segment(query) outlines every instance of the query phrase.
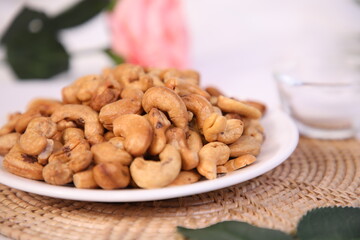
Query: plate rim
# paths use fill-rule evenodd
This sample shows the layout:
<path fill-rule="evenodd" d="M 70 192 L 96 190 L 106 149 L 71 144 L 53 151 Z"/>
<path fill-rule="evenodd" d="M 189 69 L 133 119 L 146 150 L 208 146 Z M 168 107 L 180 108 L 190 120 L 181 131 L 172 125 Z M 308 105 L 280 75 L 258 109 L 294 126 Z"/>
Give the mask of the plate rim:
<path fill-rule="evenodd" d="M 242 169 L 237 170 L 235 173 L 226 175 L 213 180 L 208 180 L 186 185 L 154 189 L 118 189 L 114 190 L 92 189 L 77 189 L 73 187 L 51 185 L 44 182 L 24 178 L 7 172 L 2 166 L 2 157 L 0 160 L 0 183 L 19 190 L 44 196 L 71 200 L 97 202 L 137 202 L 163 200 L 208 192 L 228 187 L 250 180 L 263 174 L 275 168 L 287 159 L 295 149 L 299 140 L 299 132 L 293 120 L 284 112 L 280 109 L 273 109 L 264 116 L 264 121 L 270 118 L 280 118 L 283 126 L 287 125 L 287 131 L 289 140 L 287 148 L 272 162 L 264 160 L 257 168 L 255 163 Z M 240 175 L 242 170 L 243 176 Z M 251 169 L 246 171 L 243 169 Z M 269 139 L 264 140 L 269 142 Z M 30 187 L 28 186 L 30 182 Z"/>

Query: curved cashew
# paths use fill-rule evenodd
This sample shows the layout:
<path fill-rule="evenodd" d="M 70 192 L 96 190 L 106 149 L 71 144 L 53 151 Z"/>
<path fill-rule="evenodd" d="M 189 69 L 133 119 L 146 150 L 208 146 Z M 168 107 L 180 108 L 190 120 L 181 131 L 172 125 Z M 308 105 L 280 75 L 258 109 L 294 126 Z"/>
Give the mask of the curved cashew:
<path fill-rule="evenodd" d="M 155 188 L 160 188 L 168 185 L 173 182 L 180 172 L 181 166 L 181 158 L 179 153 L 174 146 L 168 144 L 164 149 L 159 155 L 160 161 L 156 161 L 146 160 L 143 158 L 139 157 L 134 160 L 130 166 L 130 172 L 132 177 L 134 181 L 139 187 L 148 189 Z"/>
<path fill-rule="evenodd" d="M 73 172 L 69 167 L 69 165 L 63 163 L 63 162 L 59 160 L 55 160 L 50 162 L 43 168 L 43 179 L 48 183 L 54 185 L 64 185 L 69 183 L 73 181 L 72 176 L 73 178 Z"/>
<path fill-rule="evenodd" d="M 8 171 L 16 175 L 27 178 L 37 180 L 43 180 L 42 172 L 43 168 L 43 166 L 37 162 L 37 158 L 28 154 L 24 153 L 19 144 L 15 144 L 13 148 L 9 151 L 9 153 L 5 155 L 3 162 L 3 167 Z"/>
<path fill-rule="evenodd" d="M 119 163 L 112 162 L 108 162 L 106 163 L 101 163 L 96 165 L 93 169 L 93 176 L 95 181 L 97 185 L 104 189 L 109 189 L 124 188 L 129 185 L 130 181 L 130 178 L 129 167 L 123 165 Z"/>
<path fill-rule="evenodd" d="M 99 121 L 97 112 L 96 112 L 88 106 L 75 104 L 68 104 L 62 106 L 55 110 L 51 118 L 56 123 L 64 119 L 74 120 L 75 121 L 84 124 L 85 135 L 88 141 L 92 144 L 99 143 L 103 141 L 103 128 Z"/>
<path fill-rule="evenodd" d="M 18 133 L 12 132 L 14 133 L 9 133 L 5 135 L 1 135 L 0 138 L 0 155 L 4 155 L 8 153 L 12 147 L 16 144 L 20 137 L 20 134 Z"/>
<path fill-rule="evenodd" d="M 171 78 L 166 80 L 165 81 L 165 86 L 175 91 L 179 96 L 183 96 L 191 94 L 197 94 L 202 96 L 209 100 L 211 96 L 205 91 L 200 88 L 200 86 L 192 84 L 193 83 L 188 83 L 185 81 L 179 78 Z"/>
<path fill-rule="evenodd" d="M 226 144 L 231 144 L 238 140 L 243 133 L 243 129 L 244 125 L 242 121 L 237 119 L 230 119 L 226 121 L 226 125 L 225 130 L 218 135 L 217 140 Z"/>
<path fill-rule="evenodd" d="M 41 153 L 46 147 L 48 143 L 47 139 L 51 138 L 55 135 L 57 131 L 57 127 L 55 123 L 50 120 L 52 119 L 45 117 L 38 117 L 30 121 L 28 125 L 24 134 L 20 137 L 19 144 L 22 149 L 23 149 L 24 153 L 31 155 L 37 155 Z"/>
<path fill-rule="evenodd" d="M 136 65 L 128 64 L 123 64 L 118 66 L 113 69 L 113 74 L 116 80 L 122 84 L 126 87 L 131 87 L 139 89 L 144 92 L 148 89 L 153 86 L 153 79 L 151 75 L 147 75 L 142 67 Z"/>
<path fill-rule="evenodd" d="M 213 86 L 209 86 L 205 88 L 206 92 L 208 92 L 211 96 L 216 97 L 220 96 L 220 95 L 224 96 L 224 94 L 217 88 Z"/>
<path fill-rule="evenodd" d="M 214 110 L 211 104 L 207 99 L 202 96 L 195 94 L 189 94 L 191 95 L 183 96 L 182 98 L 188 110 L 194 113 L 198 127 L 199 127 L 200 131 L 202 131 L 204 123 L 204 122 L 214 111 Z"/>
<path fill-rule="evenodd" d="M 104 106 L 108 104 L 116 101 L 119 97 L 120 93 L 122 90 L 121 84 L 114 80 L 112 75 L 109 76 L 104 78 L 103 82 L 102 82 L 93 94 L 89 104 L 90 107 L 96 111 L 100 111 L 100 109 Z"/>
<path fill-rule="evenodd" d="M 248 119 L 245 122 L 244 132 L 243 135 L 251 136 L 261 143 L 264 141 L 264 129 L 261 125 L 259 121 L 254 119 Z"/>
<path fill-rule="evenodd" d="M 164 112 L 167 112 L 170 119 L 174 124 L 176 126 L 187 130 L 188 119 L 188 115 L 186 107 L 184 103 L 180 97 L 173 91 L 165 87 L 152 87 L 146 91 L 143 97 L 142 102 L 143 109 L 148 113 L 152 108 L 156 108 Z"/>
<path fill-rule="evenodd" d="M 153 135 L 153 131 L 152 127 L 149 122 L 145 117 L 139 115 L 133 114 L 127 114 L 118 117 L 114 120 L 113 127 L 113 131 L 116 136 L 120 136 L 125 138 L 124 146 L 127 152 L 134 156 L 139 156 L 144 154 L 150 145 L 152 141 Z"/>
<path fill-rule="evenodd" d="M 197 72 L 193 70 L 180 70 L 172 68 L 171 68 L 162 72 L 161 74 L 164 81 L 165 82 L 169 79 L 174 78 L 178 78 L 187 83 L 189 83 L 195 85 L 199 85 L 200 81 L 200 74 Z"/>
<path fill-rule="evenodd" d="M 182 129 L 174 127 L 166 131 L 166 136 L 169 144 L 170 144 L 176 148 L 180 153 L 182 161 L 182 169 L 185 170 L 189 170 L 194 168 L 198 165 L 199 159 L 198 155 L 198 151 L 194 151 L 188 147 L 188 145 L 186 139 L 186 135 L 184 131 Z"/>
<path fill-rule="evenodd" d="M 260 111 L 256 108 L 252 106 L 245 103 L 243 103 L 234 99 L 228 98 L 221 95 L 218 98 L 217 105 L 222 111 L 230 113 L 236 113 L 249 118 L 253 118 L 256 119 L 261 118 L 262 115 Z"/>
<path fill-rule="evenodd" d="M 190 171 L 181 171 L 174 181 L 167 186 L 178 186 L 182 185 L 191 184 L 196 182 L 200 180 L 201 176 L 200 174 L 193 170 L 188 170 Z"/>
<path fill-rule="evenodd" d="M 256 156 L 260 153 L 261 145 L 259 141 L 255 138 L 251 136 L 242 135 L 237 141 L 230 145 L 229 145 L 231 153 L 230 154 L 231 157 L 237 157 L 242 155 L 249 154 Z"/>
<path fill-rule="evenodd" d="M 129 153 L 124 150 L 123 145 L 123 139 L 120 137 L 115 137 L 110 140 L 110 141 L 97 144 L 92 146 L 91 150 L 93 154 L 95 163 L 99 164 L 100 163 L 113 162 L 120 163 L 123 165 L 130 165 L 131 162 L 133 158 L 132 157 Z"/>
<path fill-rule="evenodd" d="M 220 142 L 214 142 L 206 144 L 200 151 L 199 154 L 200 161 L 198 166 L 197 169 L 200 174 L 208 179 L 215 179 L 217 176 L 217 165 L 221 165 L 225 163 L 229 159 L 230 151 L 229 147 L 225 144 Z"/>
<path fill-rule="evenodd" d="M 103 80 L 100 75 L 89 75 L 79 78 L 70 85 L 63 88 L 62 91 L 62 99 L 65 104 L 79 104 L 85 102 L 89 102 Z"/>
<path fill-rule="evenodd" d="M 245 154 L 234 159 L 232 159 L 228 161 L 223 165 L 217 167 L 217 172 L 220 173 L 228 173 L 244 167 L 256 161 L 256 157 L 252 155 L 248 154 Z"/>
<path fill-rule="evenodd" d="M 171 124 L 164 113 L 155 108 L 151 109 L 147 116 L 147 118 L 151 124 L 153 128 L 154 132 L 153 140 L 152 141 L 148 151 L 152 155 L 156 155 L 160 153 L 164 148 L 166 144 L 166 137 L 165 133 L 168 128 L 169 128 Z"/>
<path fill-rule="evenodd" d="M 8 116 L 8 122 L 1 127 L 0 130 L 0 136 L 8 134 L 14 131 L 15 129 L 16 124 L 18 120 L 21 116 L 21 113 L 13 113 Z"/>

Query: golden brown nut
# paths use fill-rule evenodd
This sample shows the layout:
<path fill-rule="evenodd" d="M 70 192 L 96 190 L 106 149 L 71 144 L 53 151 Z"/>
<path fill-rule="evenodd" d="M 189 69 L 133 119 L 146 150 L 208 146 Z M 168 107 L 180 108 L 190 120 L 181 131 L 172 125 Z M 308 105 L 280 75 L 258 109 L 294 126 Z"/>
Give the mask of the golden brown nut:
<path fill-rule="evenodd" d="M 181 171 L 174 181 L 167 186 L 178 186 L 182 185 L 191 184 L 199 181 L 201 177 L 201 175 L 197 172 L 194 170 L 191 170 L 187 171 Z"/>
<path fill-rule="evenodd" d="M 214 110 L 210 102 L 205 98 L 199 95 L 195 94 L 189 94 L 191 95 L 183 96 L 182 99 L 186 106 L 187 110 L 191 111 L 195 115 L 198 128 L 202 131 L 204 123 L 204 122 L 214 111 Z"/>
<path fill-rule="evenodd" d="M 109 189 L 124 188 L 128 186 L 130 182 L 130 177 L 129 168 L 126 166 L 121 165 L 123 164 L 113 162 L 110 162 L 106 163 L 101 163 L 96 165 L 93 169 L 93 173 L 94 179 L 97 185 L 104 189 Z"/>
<path fill-rule="evenodd" d="M 256 157 L 250 154 L 246 154 L 233 159 L 232 159 L 228 161 L 223 165 L 217 166 L 217 172 L 220 173 L 228 173 L 244 167 L 256 161 Z"/>
<path fill-rule="evenodd" d="M 200 160 L 197 169 L 200 174 L 208 179 L 215 179 L 217 176 L 217 165 L 221 165 L 225 163 L 229 159 L 230 151 L 229 147 L 225 144 L 220 142 L 213 142 L 207 144 L 200 150 L 199 155 Z"/>
<path fill-rule="evenodd" d="M 185 81 L 179 78 L 172 78 L 165 80 L 165 86 L 176 92 L 179 96 L 183 96 L 191 94 L 197 94 L 202 96 L 209 100 L 210 100 L 210 95 L 206 91 L 201 89 L 200 86 L 192 84 L 193 83 L 188 83 Z"/>
<path fill-rule="evenodd" d="M 221 116 L 216 113 L 213 113 L 204 121 L 203 126 L 203 133 L 206 140 L 206 141 L 211 142 L 213 142 L 217 140 L 219 135 L 220 134 L 225 131 L 227 121 L 225 117 L 223 116 Z"/>
<path fill-rule="evenodd" d="M 119 137 L 114 137 L 111 141 L 105 142 L 91 146 L 91 150 L 94 156 L 94 160 L 96 164 L 110 162 L 120 163 L 120 164 L 128 166 L 131 162 L 133 158 L 132 157 L 129 153 L 124 150 L 122 144 L 123 139 Z M 120 144 L 116 144 L 120 142 L 122 143 Z"/>
<path fill-rule="evenodd" d="M 22 149 L 23 149 L 24 153 L 31 155 L 37 155 L 41 153 L 46 147 L 48 143 L 48 139 L 52 138 L 57 132 L 57 127 L 55 123 L 51 121 L 51 119 L 47 117 L 38 117 L 31 120 L 28 125 L 24 134 L 20 137 L 19 144 Z"/>
<path fill-rule="evenodd" d="M 167 112 L 171 122 L 176 126 L 186 130 L 188 122 L 188 115 L 186 107 L 184 103 L 180 97 L 173 91 L 165 87 L 152 87 L 146 91 L 143 97 L 142 101 L 142 105 L 144 109 L 148 114 L 152 108 L 156 108 L 163 112 Z"/>
<path fill-rule="evenodd" d="M 71 85 L 67 86 L 62 89 L 62 99 L 65 104 L 79 104 L 85 102 L 90 102 L 91 99 L 94 93 L 98 88 L 102 82 L 103 79 L 98 75 L 88 75 L 83 77 L 82 77 L 73 82 Z"/>
<path fill-rule="evenodd" d="M 141 113 L 142 109 L 141 100 L 142 102 L 143 93 L 141 90 L 134 88 L 130 88 L 128 87 L 123 90 L 121 94 L 121 99 L 115 102 L 108 104 L 101 108 L 99 115 L 100 122 L 104 125 L 105 128 L 112 130 L 113 126 L 113 121 L 118 117 L 122 115 L 129 114 L 137 114 Z"/>
<path fill-rule="evenodd" d="M 94 189 L 99 187 L 95 181 L 93 174 L 93 170 L 91 169 L 87 169 L 89 170 L 82 171 L 77 173 L 73 175 L 73 182 L 76 188 L 87 189 Z"/>
<path fill-rule="evenodd" d="M 8 134 L 0 136 L 0 155 L 4 155 L 8 153 L 12 147 L 16 144 L 20 137 L 20 134 L 18 133 L 8 133 Z"/>
<path fill-rule="evenodd" d="M 124 146 L 127 152 L 134 156 L 141 156 L 146 152 L 152 141 L 153 135 L 153 131 L 152 127 L 149 122 L 145 117 L 139 115 L 133 114 L 128 114 L 117 117 L 114 121 L 113 125 L 113 131 L 116 136 L 124 137 L 125 139 Z"/>
<path fill-rule="evenodd" d="M 181 166 L 181 160 L 180 153 L 176 149 L 176 148 L 168 144 L 164 149 L 159 155 L 160 161 L 156 161 L 146 160 L 140 157 L 134 159 L 134 160 L 130 166 L 130 172 L 133 179 L 137 186 L 148 189 L 155 188 L 160 188 L 168 185 L 175 180 L 180 172 Z"/>
<path fill-rule="evenodd" d="M 104 131 L 102 125 L 100 124 L 97 112 L 96 112 L 88 106 L 75 104 L 66 104 L 56 109 L 51 118 L 55 123 L 65 119 L 73 120 L 82 124 L 84 124 L 85 135 L 88 141 L 92 144 L 99 143 L 103 141 L 103 135 L 102 137 Z"/>
<path fill-rule="evenodd" d="M 194 168 L 198 166 L 199 160 L 198 152 L 193 150 L 188 146 L 186 138 L 186 134 L 183 129 L 182 129 L 174 127 L 169 129 L 166 132 L 167 142 L 173 146 L 179 151 L 181 156 L 182 164 L 181 166 L 183 170 L 189 170 Z"/>
<path fill-rule="evenodd" d="M 9 172 L 19 176 L 31 179 L 38 180 L 43 180 L 42 172 L 43 168 L 43 166 L 37 162 L 37 158 L 33 156 L 27 154 L 23 152 L 19 144 L 15 144 L 13 148 L 9 151 L 9 153 L 5 155 L 3 162 L 3 167 Z"/>
<path fill-rule="evenodd" d="M 123 64 L 116 67 L 112 70 L 112 73 L 115 79 L 119 82 L 125 87 L 129 87 L 136 88 L 144 92 L 151 87 L 153 87 L 153 79 L 152 75 L 149 75 L 145 73 L 144 69 L 140 66 L 129 64 Z"/>
<path fill-rule="evenodd" d="M 264 141 L 264 130 L 262 126 L 258 120 L 252 119 L 247 119 L 247 121 L 245 121 L 245 126 L 243 135 L 251 136 L 253 137 L 261 143 Z"/>
<path fill-rule="evenodd" d="M 149 154 L 154 155 L 156 155 L 160 153 L 164 148 L 167 142 L 165 133 L 168 128 L 169 128 L 171 124 L 164 113 L 159 110 L 153 107 L 147 115 L 147 118 L 151 124 L 152 125 L 154 134 L 153 139 L 149 148 Z"/>
<path fill-rule="evenodd" d="M 209 86 L 204 89 L 212 96 L 217 97 L 221 95 L 224 96 L 224 94 L 217 88 L 213 86 Z"/>
<path fill-rule="evenodd" d="M 73 171 L 70 169 L 68 164 L 66 164 L 59 160 L 55 160 L 50 162 L 44 167 L 42 172 L 44 180 L 48 183 L 54 185 L 64 185 L 69 183 L 72 182 Z"/>
<path fill-rule="evenodd" d="M 8 122 L 0 128 L 0 136 L 5 135 L 14 131 L 15 129 L 16 124 L 21 115 L 20 113 L 13 113 L 8 116 Z"/>
<path fill-rule="evenodd" d="M 256 156 L 260 153 L 261 145 L 254 137 L 250 136 L 242 135 L 237 141 L 230 145 L 229 146 L 231 151 L 230 156 L 233 157 L 237 157 L 242 155 L 249 154 Z"/>
<path fill-rule="evenodd" d="M 183 82 L 188 83 L 195 85 L 199 85 L 200 81 L 200 74 L 197 72 L 193 70 L 180 70 L 172 68 L 162 71 L 161 76 L 164 80 L 164 82 L 172 78 L 177 78 L 182 80 Z"/>
<path fill-rule="evenodd" d="M 228 98 L 220 95 L 218 98 L 217 105 L 223 112 L 232 113 L 236 113 L 246 117 L 256 119 L 261 118 L 262 115 L 260 111 L 256 108 L 250 105 L 241 102 L 234 99 Z"/>

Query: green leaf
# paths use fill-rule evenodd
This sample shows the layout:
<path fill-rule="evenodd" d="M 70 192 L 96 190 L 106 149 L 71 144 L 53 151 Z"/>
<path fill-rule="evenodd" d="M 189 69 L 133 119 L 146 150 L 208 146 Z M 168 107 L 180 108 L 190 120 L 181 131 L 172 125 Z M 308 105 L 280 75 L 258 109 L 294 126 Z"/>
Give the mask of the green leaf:
<path fill-rule="evenodd" d="M 109 2 L 109 0 L 83 0 L 81 1 L 65 11 L 54 18 L 53 19 L 54 25 L 55 25 L 57 29 L 61 29 L 73 27 L 81 24 L 85 22 L 95 16 L 99 13 L 106 7 L 108 6 Z"/>
<path fill-rule="evenodd" d="M 324 208 L 320 208 L 309 211 L 300 221 L 298 225 L 297 232 L 299 239 L 304 240 L 351 240 L 360 239 L 360 208 L 342 207 L 328 207 Z"/>
<path fill-rule="evenodd" d="M 282 232 L 275 230 L 268 229 L 256 227 L 244 222 L 230 221 L 226 221 L 224 222 L 218 223 L 203 229 L 189 229 L 181 227 L 177 227 L 178 231 L 188 239 L 193 240 L 257 240 L 261 239 L 274 240 L 291 240 L 292 237 Z"/>
<path fill-rule="evenodd" d="M 105 49 L 104 52 L 112 59 L 115 64 L 120 64 L 125 62 L 124 58 L 123 58 L 120 56 L 116 54 L 110 49 Z"/>

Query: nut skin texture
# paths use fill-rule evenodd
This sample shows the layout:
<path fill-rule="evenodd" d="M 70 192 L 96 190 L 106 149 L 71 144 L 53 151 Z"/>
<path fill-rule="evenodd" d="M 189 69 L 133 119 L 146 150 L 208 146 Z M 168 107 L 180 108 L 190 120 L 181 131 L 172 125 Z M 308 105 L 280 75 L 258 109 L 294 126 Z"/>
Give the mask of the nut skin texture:
<path fill-rule="evenodd" d="M 39 117 L 31 120 L 28 125 L 24 134 L 20 138 L 19 142 L 20 146 L 26 154 L 33 155 L 37 155 L 41 153 L 46 147 L 48 143 L 47 139 L 51 138 L 55 135 L 57 131 L 57 127 L 55 123 L 50 120 L 52 119 L 45 117 Z"/>
<path fill-rule="evenodd" d="M 5 155 L 3 162 L 3 167 L 8 171 L 16 175 L 30 179 L 39 180 L 43 180 L 42 172 L 43 170 L 43 166 L 37 162 L 37 160 L 35 157 L 28 155 L 24 153 L 19 145 L 20 144 L 15 144 L 13 148 L 9 151 L 9 153 Z"/>
<path fill-rule="evenodd" d="M 152 142 L 153 134 L 153 130 L 151 125 L 148 120 L 144 117 L 139 115 L 133 114 L 127 114 L 118 117 L 114 120 L 113 127 L 113 131 L 116 136 L 125 138 L 124 144 L 125 150 L 129 153 L 134 156 L 140 156 L 144 154 L 147 150 Z"/>
<path fill-rule="evenodd" d="M 193 83 L 188 83 L 185 81 L 179 78 L 174 78 L 176 77 L 165 80 L 165 86 L 175 91 L 179 96 L 183 96 L 191 94 L 197 94 L 202 96 L 209 100 L 211 96 L 205 91 L 200 88 L 200 86 L 192 84 Z"/>
<path fill-rule="evenodd" d="M 129 169 L 127 166 L 123 166 L 122 164 L 111 162 L 107 162 L 109 163 L 101 163 L 96 165 L 93 169 L 93 176 L 96 183 L 98 185 L 102 188 L 108 190 L 120 188 L 124 188 L 128 186 L 130 182 L 130 174 Z"/>
<path fill-rule="evenodd" d="M 230 119 L 226 121 L 226 126 L 224 132 L 222 132 L 218 135 L 217 140 L 226 144 L 231 144 L 233 143 L 240 138 L 243 133 L 243 131 L 244 125 L 242 121 L 237 119 Z"/>
<path fill-rule="evenodd" d="M 156 155 L 160 153 L 164 148 L 167 142 L 165 131 L 169 128 L 171 124 L 164 113 L 159 110 L 153 107 L 147 115 L 147 118 L 151 124 L 152 125 L 154 134 L 153 139 L 150 146 L 148 150 L 150 155 Z"/>
<path fill-rule="evenodd" d="M 242 155 L 249 154 L 256 156 L 260 153 L 261 145 L 259 141 L 255 138 L 251 136 L 242 135 L 237 141 L 230 145 L 229 145 L 231 153 L 230 154 L 231 157 L 238 157 Z"/>
<path fill-rule="evenodd" d="M 262 117 L 262 115 L 260 111 L 256 108 L 252 106 L 234 99 L 228 98 L 220 95 L 218 98 L 217 105 L 223 112 L 232 113 L 236 113 L 246 117 L 254 119 L 258 119 Z"/>
<path fill-rule="evenodd" d="M 16 144 L 20 137 L 20 134 L 15 132 L 11 133 L 9 133 L 5 135 L 0 136 L 0 155 L 2 155 L 2 156 L 8 153 L 12 147 Z"/>
<path fill-rule="evenodd" d="M 176 148 L 168 144 L 164 149 L 159 155 L 160 161 L 156 161 L 146 160 L 140 157 L 134 159 L 134 160 L 130 166 L 130 172 L 133 180 L 139 187 L 147 189 L 160 188 L 168 185 L 174 181 L 180 172 L 181 166 L 181 160 L 180 153 L 176 149 Z"/>
<path fill-rule="evenodd" d="M 182 162 L 182 169 L 185 170 L 189 170 L 193 169 L 198 166 L 199 160 L 198 151 L 193 151 L 193 150 L 189 148 L 188 143 L 186 138 L 186 134 L 184 130 L 180 128 L 173 127 L 173 128 L 168 129 L 166 132 L 167 142 L 176 148 L 180 153 L 181 158 Z"/>
<path fill-rule="evenodd" d="M 141 101 L 143 96 L 143 92 L 139 89 L 127 87 L 122 91 L 121 95 L 121 99 L 117 101 L 106 105 L 101 108 L 99 115 L 99 119 L 106 129 L 112 130 L 113 126 L 113 121 L 118 117 L 122 115 L 129 114 L 139 114 L 142 112 L 142 108 Z"/>
<path fill-rule="evenodd" d="M 190 170 L 188 171 L 181 171 L 177 177 L 172 183 L 168 185 L 169 187 L 172 186 L 178 186 L 182 185 L 191 184 L 196 182 L 200 180 L 201 176 L 201 175 L 194 170 Z"/>
<path fill-rule="evenodd" d="M 225 117 L 217 114 L 218 113 L 213 113 L 206 119 L 205 120 L 203 126 L 203 133 L 206 140 L 206 141 L 211 142 L 212 142 L 216 141 L 221 133 L 225 131 L 227 121 Z"/>
<path fill-rule="evenodd" d="M 204 122 L 214 111 L 214 110 L 211 104 L 207 99 L 202 96 L 195 94 L 189 94 L 191 95 L 183 96 L 182 98 L 188 110 L 194 113 L 198 127 L 202 132 Z"/>
<path fill-rule="evenodd" d="M 64 185 L 69 183 L 72 182 L 73 171 L 70 169 L 68 164 L 64 164 L 64 163 L 58 160 L 54 161 L 52 161 L 47 164 L 43 169 L 43 177 L 45 181 L 46 182 L 53 185 Z"/>
<path fill-rule="evenodd" d="M 142 105 L 144 110 L 148 113 L 152 108 L 156 108 L 163 112 L 167 112 L 171 122 L 177 127 L 184 128 L 182 129 L 187 129 L 188 119 L 188 115 L 186 107 L 184 103 L 180 97 L 176 93 L 170 89 L 165 87 L 152 87 L 145 92 L 142 101 Z"/>
<path fill-rule="evenodd" d="M 61 108 L 56 109 L 51 118 L 55 123 L 62 121 L 60 120 L 68 119 L 76 121 L 80 121 L 84 123 L 84 127 L 85 135 L 86 139 L 91 143 L 89 144 L 94 144 L 99 143 L 103 141 L 103 133 L 104 131 L 102 125 L 100 124 L 97 112 L 92 109 L 88 106 L 75 104 L 68 104 L 60 107 Z"/>
<path fill-rule="evenodd" d="M 214 142 L 206 144 L 201 150 L 200 149 L 199 156 L 200 160 L 197 169 L 200 174 L 210 180 L 216 178 L 217 176 L 217 165 L 221 165 L 226 163 L 228 160 L 230 155 L 230 151 L 229 147 L 225 144 L 220 142 Z"/>

